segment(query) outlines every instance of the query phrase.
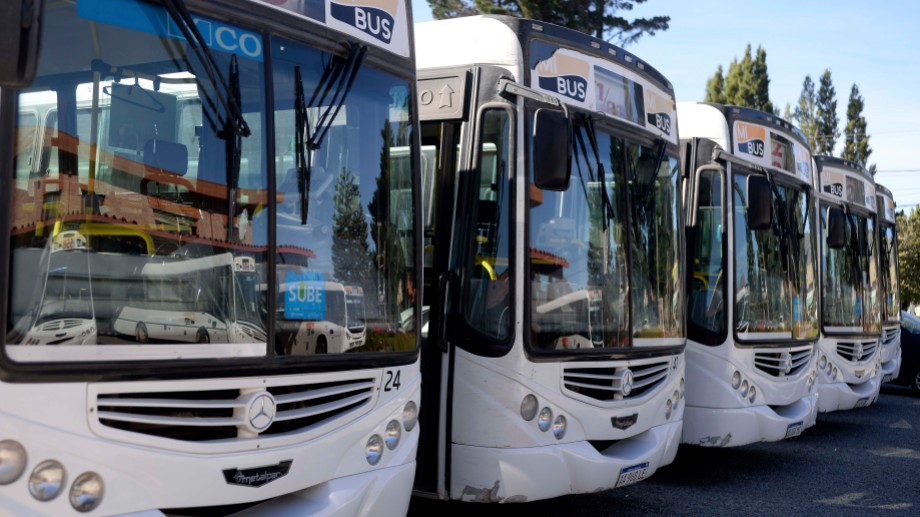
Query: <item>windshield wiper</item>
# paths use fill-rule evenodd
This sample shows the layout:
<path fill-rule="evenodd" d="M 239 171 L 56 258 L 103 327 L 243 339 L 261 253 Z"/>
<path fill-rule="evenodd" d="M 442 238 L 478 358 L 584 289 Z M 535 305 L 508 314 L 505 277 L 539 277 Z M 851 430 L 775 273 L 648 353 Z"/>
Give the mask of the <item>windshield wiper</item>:
<path fill-rule="evenodd" d="M 343 59 L 335 55 L 326 66 L 308 103 L 304 102 L 305 98 L 300 67 L 295 67 L 295 140 L 301 213 L 301 224 L 307 224 L 309 208 L 309 196 L 312 166 L 312 156 L 314 151 L 318 150 L 345 102 L 367 53 L 367 47 L 351 43 L 347 57 Z M 317 116 L 315 127 L 309 119 L 307 108 L 318 108 L 325 105 L 325 109 Z"/>
<path fill-rule="evenodd" d="M 594 120 L 588 115 L 582 115 L 584 123 L 582 126 L 587 134 L 588 142 L 591 148 L 595 163 L 597 173 L 595 177 L 595 170 L 588 162 L 589 176 L 594 176 L 590 179 L 600 182 L 603 215 L 602 219 L 603 223 L 602 229 L 606 232 L 609 226 L 609 221 L 614 218 L 616 214 L 611 202 L 606 184 L 606 173 L 602 162 L 599 155 L 599 149 L 597 141 Z M 580 132 L 576 131 L 575 135 L 583 154 L 587 157 L 588 154 L 584 140 Z"/>
<path fill-rule="evenodd" d="M 640 203 L 647 207 L 652 198 L 651 193 L 656 184 L 656 179 L 665 155 L 667 147 L 667 141 L 660 137 L 656 140 L 657 150 L 655 165 L 651 171 L 651 176 L 647 184 L 643 185 L 641 184 L 638 171 L 634 170 L 633 173 L 635 183 L 642 189 L 640 197 L 638 198 Z"/>

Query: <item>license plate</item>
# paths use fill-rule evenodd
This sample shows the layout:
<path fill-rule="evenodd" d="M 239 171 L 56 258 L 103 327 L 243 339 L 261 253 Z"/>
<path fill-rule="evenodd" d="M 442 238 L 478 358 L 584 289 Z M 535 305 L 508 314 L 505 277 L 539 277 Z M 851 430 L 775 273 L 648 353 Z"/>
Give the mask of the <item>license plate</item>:
<path fill-rule="evenodd" d="M 804 428 L 804 423 L 800 421 L 789 425 L 786 431 L 785 438 L 789 438 L 799 436 L 803 432 Z"/>
<path fill-rule="evenodd" d="M 647 476 L 649 467 L 649 462 L 639 464 L 621 469 L 618 479 L 616 483 L 615 487 L 623 487 L 637 482 L 642 480 Z"/>
<path fill-rule="evenodd" d="M 893 374 L 888 374 L 884 376 L 882 380 L 882 383 L 887 383 L 892 381 L 893 379 Z"/>
<path fill-rule="evenodd" d="M 868 406 L 869 404 L 870 399 L 871 398 L 867 397 L 866 398 L 862 398 L 858 400 L 855 406 L 855 408 L 863 408 Z"/>

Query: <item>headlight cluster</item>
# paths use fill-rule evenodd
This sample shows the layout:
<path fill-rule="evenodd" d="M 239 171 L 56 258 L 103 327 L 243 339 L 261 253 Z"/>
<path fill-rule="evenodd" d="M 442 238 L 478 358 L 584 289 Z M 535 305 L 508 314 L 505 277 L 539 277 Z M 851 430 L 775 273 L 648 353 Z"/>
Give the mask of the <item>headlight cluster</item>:
<path fill-rule="evenodd" d="M 743 378 L 741 372 L 737 370 L 733 372 L 731 379 L 731 387 L 739 392 L 738 393 L 742 399 L 747 399 L 750 403 L 754 403 L 756 400 L 758 390 L 753 383 Z"/>
<path fill-rule="evenodd" d="M 386 425 L 382 436 L 379 434 L 375 434 L 369 437 L 366 443 L 365 450 L 365 457 L 368 463 L 373 466 L 379 464 L 384 452 L 384 448 L 391 450 L 395 450 L 401 441 L 403 430 L 408 433 L 414 429 L 418 421 L 418 405 L 413 401 L 408 401 L 403 409 L 402 416 L 402 422 L 395 419 L 389 421 Z"/>
<path fill-rule="evenodd" d="M 828 377 L 832 380 L 836 380 L 838 376 L 839 371 L 831 362 L 828 357 L 822 354 L 819 359 L 818 365 L 820 370 L 824 371 Z"/>
<path fill-rule="evenodd" d="M 533 421 L 536 417 L 536 422 L 538 429 L 542 432 L 546 432 L 552 429 L 553 436 L 559 441 L 565 436 L 567 428 L 567 420 L 565 416 L 560 414 L 554 417 L 553 412 L 548 406 L 540 409 L 538 415 L 539 402 L 535 395 L 529 394 L 522 399 L 520 410 L 521 418 L 528 422 Z"/>
<path fill-rule="evenodd" d="M 81 332 L 81 337 L 85 337 L 96 334 L 96 329 L 93 325 L 91 328 L 85 329 Z"/>
<path fill-rule="evenodd" d="M 67 483 L 66 471 L 63 465 L 55 460 L 44 460 L 34 467 L 27 481 L 28 491 L 36 500 L 44 502 L 54 500 L 64 491 Z M 70 487 L 69 498 L 72 507 L 78 512 L 90 512 L 100 505 L 104 495 L 104 483 L 101 476 L 94 472 L 84 472 L 75 479 Z M 28 458 L 25 448 L 14 440 L 2 440 L 0 444 L 0 485 L 10 484 L 17 480 L 24 472 L 28 462 Z"/>
<path fill-rule="evenodd" d="M 810 393 L 812 389 L 816 380 L 817 375 L 817 371 L 816 369 L 812 369 L 807 380 L 807 387 L 809 391 Z M 826 358 L 823 359 L 826 361 Z"/>
<path fill-rule="evenodd" d="M 680 402 L 683 397 L 683 390 L 684 382 L 683 377 L 680 382 L 680 388 L 674 391 L 670 397 L 666 400 L 665 405 L 665 415 L 666 419 L 670 419 L 673 413 L 676 412 L 679 406 Z"/>

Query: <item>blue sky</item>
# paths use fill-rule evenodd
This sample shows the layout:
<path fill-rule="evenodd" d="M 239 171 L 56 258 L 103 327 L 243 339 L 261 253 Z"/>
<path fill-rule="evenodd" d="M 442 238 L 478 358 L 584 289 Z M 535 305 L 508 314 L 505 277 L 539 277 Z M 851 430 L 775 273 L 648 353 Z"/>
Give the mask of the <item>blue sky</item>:
<path fill-rule="evenodd" d="M 767 53 L 771 101 L 782 110 L 787 102 L 795 106 L 806 74 L 816 82 L 826 68 L 830 68 L 836 93 L 840 131 L 845 127 L 847 102 L 852 84 L 857 84 L 865 102 L 864 114 L 873 151 L 868 163 L 876 163 L 880 172 L 875 179 L 892 190 L 899 208 L 909 209 L 920 204 L 920 89 L 920 2 L 893 1 L 873 2 L 846 0 L 744 2 L 725 0 L 650 0 L 638 6 L 626 17 L 671 16 L 670 28 L 652 37 L 646 36 L 628 48 L 668 77 L 674 85 L 678 101 L 698 101 L 703 99 L 706 83 L 721 63 L 725 71 L 733 58 L 741 59 L 746 45 L 763 46 Z M 415 21 L 431 20 L 430 8 L 425 0 L 412 0 Z M 842 136 L 835 154 L 842 148 Z"/>

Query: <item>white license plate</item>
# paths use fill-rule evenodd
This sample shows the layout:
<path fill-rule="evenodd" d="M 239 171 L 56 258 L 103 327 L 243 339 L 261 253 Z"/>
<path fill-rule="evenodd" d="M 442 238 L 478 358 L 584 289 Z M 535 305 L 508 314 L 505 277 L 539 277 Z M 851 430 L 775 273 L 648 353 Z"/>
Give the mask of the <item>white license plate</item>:
<path fill-rule="evenodd" d="M 868 406 L 869 404 L 870 398 L 866 397 L 867 398 L 862 398 L 858 400 L 855 406 L 855 408 L 863 408 Z"/>
<path fill-rule="evenodd" d="M 786 431 L 785 438 L 789 438 L 794 437 L 801 435 L 804 429 L 804 422 L 796 422 L 788 426 Z"/>
<path fill-rule="evenodd" d="M 615 487 L 621 487 L 629 485 L 645 479 L 648 473 L 649 462 L 639 464 L 621 469 L 618 479 L 616 483 Z"/>
<path fill-rule="evenodd" d="M 888 374 L 884 376 L 882 380 L 882 383 L 887 383 L 892 381 L 893 379 L 893 374 Z"/>

